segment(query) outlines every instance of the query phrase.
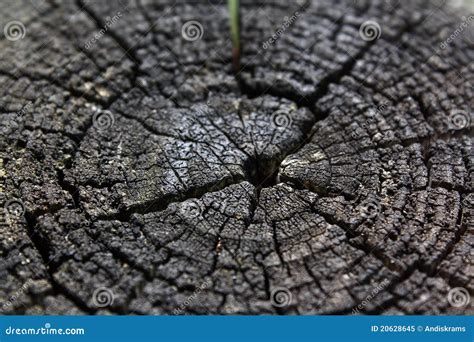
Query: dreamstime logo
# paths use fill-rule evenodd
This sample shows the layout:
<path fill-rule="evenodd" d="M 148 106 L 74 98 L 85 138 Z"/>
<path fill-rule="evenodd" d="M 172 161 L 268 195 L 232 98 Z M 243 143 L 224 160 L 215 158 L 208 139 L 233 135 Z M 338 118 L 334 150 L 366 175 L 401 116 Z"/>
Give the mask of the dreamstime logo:
<path fill-rule="evenodd" d="M 455 287 L 457 288 L 453 288 L 449 291 L 447 299 L 450 305 L 457 308 L 460 308 L 468 305 L 470 301 L 470 295 L 466 288 L 460 287 Z"/>
<path fill-rule="evenodd" d="M 270 300 L 272 305 L 279 308 L 288 306 L 291 304 L 292 300 L 292 295 L 289 289 L 283 287 L 279 287 L 272 290 L 270 296 Z"/>
<path fill-rule="evenodd" d="M 24 38 L 26 34 L 26 29 L 23 23 L 15 20 L 16 21 L 11 21 L 6 24 L 4 28 L 4 34 L 8 41 L 17 41 Z"/>
<path fill-rule="evenodd" d="M 367 20 L 369 21 L 366 21 L 361 25 L 359 29 L 359 33 L 361 37 L 364 41 L 373 41 L 381 37 L 382 30 L 380 26 L 376 21 L 372 20 Z"/>
<path fill-rule="evenodd" d="M 4 208 L 4 212 L 8 219 L 12 217 L 16 218 L 20 218 L 24 216 L 25 212 L 25 207 L 23 202 L 19 199 L 10 199 L 5 203 Z"/>
<path fill-rule="evenodd" d="M 188 41 L 196 41 L 202 38 L 204 31 L 203 26 L 198 21 L 192 20 L 183 24 L 181 32 L 183 39 L 187 40 Z"/>
<path fill-rule="evenodd" d="M 20 336 L 25 335 L 23 336 L 44 335 L 85 335 L 85 329 L 81 328 L 56 328 L 52 327 L 51 323 L 48 322 L 38 328 L 36 327 L 21 328 L 9 326 L 9 327 L 5 329 L 5 334 L 8 335 Z"/>
<path fill-rule="evenodd" d="M 113 126 L 113 125 L 115 121 L 114 116 L 110 111 L 106 110 L 107 111 L 101 111 L 94 114 L 93 119 L 93 125 L 97 130 L 102 131 L 103 131 Z"/>
<path fill-rule="evenodd" d="M 376 217 L 379 213 L 381 209 L 379 201 L 375 198 L 369 198 L 362 202 L 361 215 L 361 217 L 368 219 L 372 219 Z"/>
<path fill-rule="evenodd" d="M 285 129 L 292 125 L 292 120 L 290 116 L 285 112 L 280 112 L 278 111 L 272 114 L 272 123 L 275 127 L 281 129 Z"/>
<path fill-rule="evenodd" d="M 94 306 L 101 308 L 106 307 L 112 304 L 114 300 L 114 296 L 113 291 L 106 287 L 99 287 L 93 292 L 92 301 Z"/>
<path fill-rule="evenodd" d="M 457 130 L 468 128 L 470 125 L 471 118 L 469 113 L 465 111 L 459 110 L 452 110 L 449 116 L 449 122 L 450 128 Z"/>

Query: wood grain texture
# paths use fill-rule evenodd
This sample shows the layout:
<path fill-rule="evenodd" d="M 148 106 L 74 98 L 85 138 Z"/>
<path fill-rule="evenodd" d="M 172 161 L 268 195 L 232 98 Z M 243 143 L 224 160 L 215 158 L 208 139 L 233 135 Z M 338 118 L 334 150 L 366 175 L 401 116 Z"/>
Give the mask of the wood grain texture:
<path fill-rule="evenodd" d="M 448 301 L 449 291 L 458 286 L 474 294 L 472 255 L 474 218 L 472 127 L 474 67 L 473 20 L 440 1 L 312 1 L 304 3 L 281 1 L 242 1 L 242 71 L 235 78 L 232 68 L 232 45 L 228 29 L 228 10 L 226 1 L 40 1 L 36 2 L 5 0 L 0 13 L 0 28 L 17 19 L 27 28 L 23 40 L 0 39 L 0 165 L 2 217 L 0 239 L 0 310 L 8 314 L 473 314 L 472 302 L 457 308 Z M 202 26 L 202 36 L 195 40 L 183 39 L 182 26 L 193 19 Z M 369 20 L 381 26 L 379 38 L 364 40 L 359 29 Z M 107 306 L 97 305 L 94 293 L 104 286 L 114 298 Z"/>

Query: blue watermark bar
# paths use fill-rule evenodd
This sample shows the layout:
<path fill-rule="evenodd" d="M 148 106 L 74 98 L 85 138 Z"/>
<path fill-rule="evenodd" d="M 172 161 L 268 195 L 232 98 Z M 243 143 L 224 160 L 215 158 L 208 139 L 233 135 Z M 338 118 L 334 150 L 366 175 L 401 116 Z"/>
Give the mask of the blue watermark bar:
<path fill-rule="evenodd" d="M 191 342 L 235 341 L 250 342 L 280 341 L 299 342 L 310 341 L 326 342 L 349 341 L 353 342 L 388 341 L 429 341 L 470 342 L 474 341 L 474 317 L 470 316 L 306 316 L 302 317 L 238 316 L 153 316 L 139 317 L 135 316 L 1 316 L 0 321 L 0 341 L 85 341 L 89 342 L 120 341 L 158 342 L 162 341 Z"/>

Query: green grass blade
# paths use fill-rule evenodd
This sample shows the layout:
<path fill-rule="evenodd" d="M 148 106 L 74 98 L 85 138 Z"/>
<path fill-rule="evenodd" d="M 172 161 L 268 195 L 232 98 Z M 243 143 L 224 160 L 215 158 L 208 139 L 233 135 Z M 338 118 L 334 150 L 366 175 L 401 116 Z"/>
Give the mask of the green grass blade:
<path fill-rule="evenodd" d="M 236 73 L 240 68 L 240 54 L 241 50 L 240 39 L 240 9 L 239 0 L 228 0 L 230 19 L 231 36 L 233 47 L 233 68 Z"/>

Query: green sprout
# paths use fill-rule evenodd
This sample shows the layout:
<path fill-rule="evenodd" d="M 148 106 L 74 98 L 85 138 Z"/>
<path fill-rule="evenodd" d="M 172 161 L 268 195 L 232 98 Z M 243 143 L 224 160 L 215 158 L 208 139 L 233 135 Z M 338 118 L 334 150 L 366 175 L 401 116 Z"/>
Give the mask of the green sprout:
<path fill-rule="evenodd" d="M 233 47 L 232 54 L 232 61 L 234 72 L 238 72 L 240 68 L 240 55 L 241 51 L 240 36 L 240 11 L 239 0 L 228 0 L 229 9 L 230 15 L 230 23 L 232 43 Z"/>

